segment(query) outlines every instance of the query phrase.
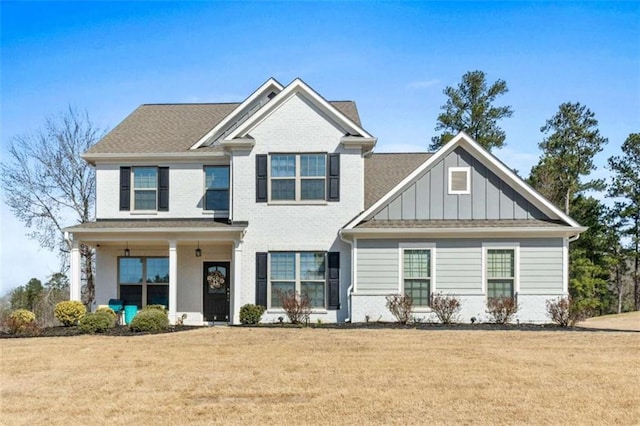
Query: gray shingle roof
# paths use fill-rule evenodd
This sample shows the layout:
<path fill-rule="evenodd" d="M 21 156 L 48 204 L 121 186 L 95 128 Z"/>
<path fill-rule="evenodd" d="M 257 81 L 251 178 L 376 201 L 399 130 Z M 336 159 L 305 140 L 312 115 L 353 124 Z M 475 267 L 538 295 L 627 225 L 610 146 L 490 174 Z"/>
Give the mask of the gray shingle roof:
<path fill-rule="evenodd" d="M 357 228 L 375 229 L 388 228 L 410 228 L 423 229 L 430 228 L 434 229 L 453 228 L 544 228 L 549 227 L 554 228 L 569 226 L 561 221 L 549 221 L 534 219 L 510 219 L 508 220 L 372 220 L 359 224 Z"/>
<path fill-rule="evenodd" d="M 399 183 L 432 155 L 432 153 L 382 153 L 373 155 L 365 159 L 365 187 L 364 191 L 365 195 L 365 208 L 366 210 Z"/>
<path fill-rule="evenodd" d="M 90 148 L 86 153 L 91 154 L 111 153 L 115 154 L 130 153 L 171 153 L 187 151 L 190 147 L 240 105 L 239 103 L 218 103 L 214 104 L 149 104 L 141 105 L 135 110 L 101 140 Z M 336 108 L 361 127 L 357 107 L 353 101 L 338 101 L 330 103 Z"/>

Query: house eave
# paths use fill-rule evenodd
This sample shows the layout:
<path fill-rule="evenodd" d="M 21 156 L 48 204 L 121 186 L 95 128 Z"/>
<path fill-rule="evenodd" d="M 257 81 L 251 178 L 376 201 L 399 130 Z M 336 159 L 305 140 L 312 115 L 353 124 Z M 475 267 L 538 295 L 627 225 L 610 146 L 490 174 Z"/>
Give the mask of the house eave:
<path fill-rule="evenodd" d="M 465 238 L 469 237 L 476 238 L 531 237 L 570 237 L 578 235 L 589 228 L 583 227 L 574 227 L 556 228 L 534 227 L 529 228 L 515 227 L 492 228 L 482 227 L 476 228 L 379 228 L 375 229 L 367 228 L 342 229 L 340 233 L 346 237 L 357 238 L 383 238 L 387 239 L 398 238 L 423 238 L 427 237 L 442 238 Z"/>
<path fill-rule="evenodd" d="M 373 138 L 349 135 L 346 135 L 341 138 L 340 143 L 346 148 L 361 148 L 363 152 L 368 152 L 373 150 L 377 142 L 377 138 Z"/>
<path fill-rule="evenodd" d="M 218 151 L 210 151 L 196 152 L 192 151 L 184 152 L 143 153 L 95 153 L 97 154 L 87 153 L 81 154 L 81 157 L 91 165 L 98 163 L 134 162 L 138 161 L 147 163 L 160 161 L 165 162 L 169 161 L 176 162 L 191 162 L 192 160 L 215 159 L 225 158 L 226 154 L 223 150 Z"/>

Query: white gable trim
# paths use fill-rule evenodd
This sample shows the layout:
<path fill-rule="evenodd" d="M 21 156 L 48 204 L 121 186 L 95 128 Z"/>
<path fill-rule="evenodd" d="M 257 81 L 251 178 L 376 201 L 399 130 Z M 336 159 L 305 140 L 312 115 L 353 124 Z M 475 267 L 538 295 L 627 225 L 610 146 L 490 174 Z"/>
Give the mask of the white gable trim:
<path fill-rule="evenodd" d="M 239 137 L 245 137 L 249 132 L 256 125 L 269 114 L 291 97 L 299 93 L 323 111 L 334 119 L 351 134 L 359 135 L 365 138 L 373 138 L 371 135 L 351 120 L 317 93 L 305 83 L 301 79 L 297 78 L 268 103 L 254 114 L 231 133 L 224 138 L 228 140 Z"/>
<path fill-rule="evenodd" d="M 389 202 L 397 196 L 416 180 L 427 170 L 451 152 L 458 146 L 463 146 L 476 158 L 505 181 L 512 184 L 517 192 L 522 195 L 548 216 L 562 220 L 579 232 L 583 229 L 580 225 L 527 184 L 510 169 L 494 156 L 483 148 L 463 131 L 456 136 L 398 184 L 368 209 L 363 212 L 346 225 L 344 229 L 353 229 L 358 223 L 375 215 Z"/>
<path fill-rule="evenodd" d="M 270 91 L 278 93 L 282 91 L 284 87 L 279 82 L 273 78 L 270 78 L 247 98 L 243 102 L 212 129 L 199 139 L 190 149 L 196 149 L 200 147 L 221 131 L 236 118 L 253 102 L 257 99 Z"/>

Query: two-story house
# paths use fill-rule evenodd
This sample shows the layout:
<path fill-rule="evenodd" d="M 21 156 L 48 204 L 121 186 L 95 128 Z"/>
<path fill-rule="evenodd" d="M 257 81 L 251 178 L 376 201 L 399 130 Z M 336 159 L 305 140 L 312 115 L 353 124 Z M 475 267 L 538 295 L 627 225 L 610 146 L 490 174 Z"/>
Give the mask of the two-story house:
<path fill-rule="evenodd" d="M 329 102 L 298 78 L 285 87 L 271 78 L 241 103 L 142 105 L 82 156 L 96 168 L 96 221 L 67 228 L 74 245 L 71 254 L 71 298 L 79 301 L 81 280 L 80 243 L 96 248 L 96 304 L 116 298 L 133 305 L 165 304 L 171 321 L 184 317 L 184 324 L 205 324 L 217 321 L 238 323 L 240 306 L 251 302 L 268 307 L 262 321 L 276 321 L 283 313 L 280 303 L 281 292 L 294 291 L 307 295 L 313 306 L 312 321 L 336 322 L 392 319 L 385 305 L 387 295 L 407 293 L 413 297 L 416 317 L 430 317 L 429 297 L 436 292 L 456 295 L 463 303 L 462 319 L 484 318 L 486 299 L 498 296 L 518 297 L 520 322 L 546 322 L 545 301 L 568 294 L 568 243 L 585 229 L 529 187 L 507 167 L 463 133 L 434 154 L 373 154 L 376 139 L 363 128 L 354 101 Z"/>

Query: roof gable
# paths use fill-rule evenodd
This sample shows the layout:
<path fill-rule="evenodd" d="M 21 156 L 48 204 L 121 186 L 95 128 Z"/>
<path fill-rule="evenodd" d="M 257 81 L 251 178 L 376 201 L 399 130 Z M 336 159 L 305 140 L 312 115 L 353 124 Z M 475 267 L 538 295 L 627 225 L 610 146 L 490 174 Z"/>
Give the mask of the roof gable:
<path fill-rule="evenodd" d="M 196 149 L 204 145 L 211 145 L 217 140 L 223 138 L 238 127 L 282 91 L 283 87 L 276 79 L 270 78 L 241 103 L 229 114 L 214 127 L 199 139 L 190 149 Z"/>
<path fill-rule="evenodd" d="M 340 105 L 341 108 L 327 101 L 300 79 L 296 79 L 284 89 L 268 103 L 258 110 L 250 117 L 231 132 L 225 135 L 225 140 L 229 140 L 246 137 L 252 129 L 273 111 L 294 96 L 301 96 L 338 125 L 342 129 L 349 135 L 353 135 L 360 136 L 364 138 L 374 138 L 368 133 L 361 126 L 341 111 L 347 110 L 347 105 Z"/>
<path fill-rule="evenodd" d="M 446 166 L 458 166 L 461 162 L 473 168 L 473 173 L 488 180 L 485 187 L 498 188 L 497 201 L 505 200 L 505 210 L 508 210 L 508 200 L 511 204 L 511 219 L 524 218 L 559 220 L 572 227 L 581 227 L 576 222 L 543 197 L 518 177 L 514 172 L 465 134 L 461 132 L 411 173 L 347 225 L 344 229 L 352 229 L 364 220 L 376 218 L 380 220 L 402 218 L 402 208 L 411 211 L 413 202 L 413 218 L 410 214 L 403 218 L 410 220 L 423 219 L 454 219 L 453 214 L 445 215 L 447 203 L 444 199 L 441 205 L 443 212 L 434 215 L 430 213 L 427 217 L 416 217 L 416 204 L 426 202 L 418 198 L 429 194 L 433 188 L 431 179 L 424 177 L 435 171 L 433 184 L 437 186 L 440 194 L 446 194 Z M 459 196 L 453 194 L 450 209 L 456 211 L 456 219 L 474 219 L 472 204 L 468 205 L 469 217 L 459 217 Z M 478 219 L 501 219 L 501 211 L 488 213 L 486 204 L 493 201 L 488 198 L 485 201 L 485 214 Z M 409 195 L 403 200 L 402 196 L 406 190 Z"/>

